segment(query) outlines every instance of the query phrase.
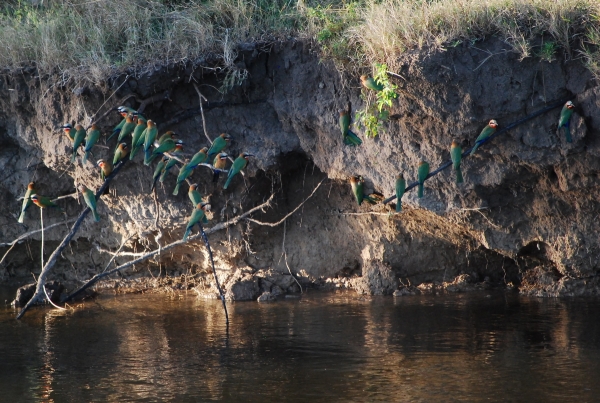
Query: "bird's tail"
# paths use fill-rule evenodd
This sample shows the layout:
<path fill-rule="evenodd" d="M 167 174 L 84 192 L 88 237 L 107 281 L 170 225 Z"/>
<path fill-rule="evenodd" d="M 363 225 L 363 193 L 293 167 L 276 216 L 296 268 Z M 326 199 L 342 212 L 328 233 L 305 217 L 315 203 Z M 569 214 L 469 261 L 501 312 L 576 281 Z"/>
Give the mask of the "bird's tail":
<path fill-rule="evenodd" d="M 181 183 L 182 182 L 177 182 L 177 183 L 173 192 L 173 195 L 178 195 L 179 190 Z"/>
<path fill-rule="evenodd" d="M 164 178 L 165 179 L 168 172 L 166 169 L 164 170 L 163 170 L 160 176 L 159 180 L 161 183 L 164 182 Z"/>
<path fill-rule="evenodd" d="M 133 160 L 135 156 L 136 155 L 139 148 L 139 146 L 133 145 L 132 144 L 132 149 L 130 153 L 130 160 Z"/>
<path fill-rule="evenodd" d="M 478 144 L 477 142 L 471 151 L 469 155 L 473 155 L 479 146 L 479 142 Z"/>
<path fill-rule="evenodd" d="M 23 210 L 20 215 L 18 219 L 19 224 L 24 222 L 25 214 L 25 210 Z"/>
<path fill-rule="evenodd" d="M 158 175 L 156 178 L 154 178 L 151 188 L 151 192 L 153 192 L 156 186 L 156 183 L 159 177 Z"/>
<path fill-rule="evenodd" d="M 423 183 L 419 183 L 418 188 L 418 198 L 422 198 L 423 197 L 424 189 L 424 185 Z"/>
<path fill-rule="evenodd" d="M 112 137 L 118 133 L 120 133 L 121 129 L 115 129 L 117 130 L 113 130 L 112 134 L 107 138 L 106 142 L 108 142 Z"/>
<path fill-rule="evenodd" d="M 96 222 L 100 221 L 100 216 L 95 208 L 93 211 L 92 209 L 92 212 L 94 219 Z"/>
<path fill-rule="evenodd" d="M 77 149 L 74 149 L 71 157 L 71 162 L 74 163 L 76 159 L 77 153 Z"/>
<path fill-rule="evenodd" d="M 217 183 L 219 178 L 220 170 L 218 169 L 214 169 L 213 172 L 213 183 Z"/>
<path fill-rule="evenodd" d="M 463 177 L 462 173 L 461 168 L 460 166 L 456 167 L 455 166 L 456 174 L 456 183 L 463 183 Z"/>
<path fill-rule="evenodd" d="M 223 187 L 223 189 L 227 189 L 233 177 L 233 175 L 229 175 Z"/>
<path fill-rule="evenodd" d="M 377 192 L 371 194 L 363 196 L 363 200 L 364 200 L 372 204 L 375 204 L 383 200 L 384 196 L 379 193 L 375 193 Z"/>
<path fill-rule="evenodd" d="M 357 146 L 362 144 L 362 140 L 354 133 L 352 131 L 348 130 L 346 136 L 344 136 L 344 144 L 351 146 Z"/>
<path fill-rule="evenodd" d="M 402 210 L 402 202 L 400 197 L 397 198 L 396 208 L 396 212 L 401 212 Z"/>
<path fill-rule="evenodd" d="M 183 240 L 184 242 L 187 241 L 188 236 L 191 231 L 192 227 L 187 227 L 183 237 Z"/>
<path fill-rule="evenodd" d="M 149 148 L 144 151 L 144 164 L 146 165 L 150 165 L 151 161 L 154 159 L 154 155 L 153 155 L 151 150 Z"/>
<path fill-rule="evenodd" d="M 85 151 L 82 162 L 83 162 L 84 165 L 86 163 L 90 153 L 90 151 Z"/>
<path fill-rule="evenodd" d="M 563 127 L 565 127 L 565 131 L 566 139 L 567 143 L 572 143 L 572 138 L 571 136 L 569 124 L 567 124 Z"/>

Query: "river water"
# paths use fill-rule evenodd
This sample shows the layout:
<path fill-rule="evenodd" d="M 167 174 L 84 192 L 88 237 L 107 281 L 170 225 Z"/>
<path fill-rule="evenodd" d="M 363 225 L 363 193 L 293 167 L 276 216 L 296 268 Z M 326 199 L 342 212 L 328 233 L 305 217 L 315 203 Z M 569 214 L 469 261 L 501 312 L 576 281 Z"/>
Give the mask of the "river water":
<path fill-rule="evenodd" d="M 220 301 L 198 300 L 192 293 L 183 296 L 149 295 L 103 296 L 67 312 L 45 309 L 31 310 L 20 322 L 14 319 L 16 311 L 3 305 L 0 309 L 0 402 L 195 402 L 216 401 L 239 402 L 501 402 L 600 402 L 600 299 L 532 299 L 504 293 L 481 293 L 464 295 L 362 298 L 354 294 L 310 292 L 302 296 L 264 304 L 253 302 L 228 304 L 231 323 L 227 330 Z M 0 288 L 0 302 L 15 294 Z"/>

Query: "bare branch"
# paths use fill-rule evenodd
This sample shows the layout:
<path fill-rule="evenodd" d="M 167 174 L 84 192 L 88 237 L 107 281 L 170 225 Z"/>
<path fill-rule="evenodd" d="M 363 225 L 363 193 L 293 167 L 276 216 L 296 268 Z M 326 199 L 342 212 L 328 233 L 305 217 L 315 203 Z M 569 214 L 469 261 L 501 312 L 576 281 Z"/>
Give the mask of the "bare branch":
<path fill-rule="evenodd" d="M 212 145 L 213 141 L 210 138 L 207 132 L 205 121 L 205 119 L 203 109 L 203 100 L 208 101 L 201 93 L 196 83 L 192 83 L 200 99 L 199 100 L 201 114 L 204 133 L 210 144 Z"/>

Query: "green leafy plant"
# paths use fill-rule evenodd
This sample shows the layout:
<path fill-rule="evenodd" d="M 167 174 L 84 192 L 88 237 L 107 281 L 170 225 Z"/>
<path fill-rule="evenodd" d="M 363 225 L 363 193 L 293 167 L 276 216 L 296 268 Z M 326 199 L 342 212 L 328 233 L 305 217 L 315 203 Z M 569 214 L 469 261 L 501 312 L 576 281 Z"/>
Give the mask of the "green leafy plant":
<path fill-rule="evenodd" d="M 358 127 L 363 129 L 366 137 L 375 137 L 381 133 L 384 129 L 383 124 L 388 120 L 391 109 L 393 105 L 393 100 L 398 97 L 397 92 L 398 87 L 390 81 L 387 73 L 388 69 L 386 64 L 375 63 L 374 68 L 375 72 L 373 78 L 377 85 L 381 86 L 382 90 L 375 92 L 375 100 L 372 96 L 372 90 L 363 90 L 362 97 L 365 101 L 365 108 L 356 112 L 355 121 Z"/>
<path fill-rule="evenodd" d="M 554 42 L 550 41 L 548 42 L 543 43 L 539 51 L 538 55 L 542 61 L 546 61 L 550 63 L 551 62 L 555 60 L 555 54 L 558 49 L 558 45 Z"/>

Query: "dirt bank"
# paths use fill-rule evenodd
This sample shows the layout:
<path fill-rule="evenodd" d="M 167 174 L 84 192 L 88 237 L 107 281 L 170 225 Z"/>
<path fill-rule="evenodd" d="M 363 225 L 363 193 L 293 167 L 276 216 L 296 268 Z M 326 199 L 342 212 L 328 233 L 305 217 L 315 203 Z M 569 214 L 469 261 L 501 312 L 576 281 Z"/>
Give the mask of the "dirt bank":
<path fill-rule="evenodd" d="M 383 262 L 391 271 L 392 285 L 383 287 L 388 294 L 398 285 L 450 282 L 465 273 L 473 283 L 525 285 L 521 291 L 538 295 L 576 295 L 596 293 L 595 286 L 575 286 L 596 275 L 600 254 L 596 218 L 599 212 L 600 154 L 600 88 L 578 61 L 546 63 L 534 57 L 519 61 L 502 41 L 491 40 L 434 54 L 416 53 L 406 56 L 396 82 L 401 89 L 386 133 L 355 148 L 344 147 L 337 123 L 338 111 L 350 103 L 354 111 L 362 106 L 358 78 L 342 78 L 309 43 L 293 42 L 258 49 L 251 45 L 239 50 L 237 66 L 248 71 L 248 79 L 224 95 L 216 90 L 225 78 L 208 69 L 193 69 L 188 66 L 168 66 L 136 79 L 123 75 L 108 81 L 105 87 L 73 88 L 56 84 L 30 69 L 14 74 L 6 72 L 0 82 L 0 151 L 1 243 L 6 243 L 39 226 L 39 211 L 32 208 L 23 227 L 16 220 L 26 184 L 35 178 L 40 194 L 58 196 L 75 192 L 74 182 L 98 187 L 101 182 L 93 163 L 69 165 L 70 140 L 56 129 L 67 120 L 80 122 L 97 111 L 99 115 L 126 95 L 135 95 L 127 102 L 134 107 L 156 94 L 169 94 L 147 105 L 144 114 L 158 122 L 160 131 L 175 130 L 191 154 L 206 144 L 199 108 L 199 97 L 190 81 L 196 82 L 209 101 L 204 107 L 208 132 L 212 138 L 225 131 L 236 138 L 229 151 L 233 156 L 244 150 L 256 155 L 247 168 L 245 178 L 238 178 L 227 191 L 213 184 L 210 170 L 199 168 L 192 177 L 213 207 L 211 222 L 221 222 L 263 202 L 275 191 L 274 208 L 252 216 L 255 220 L 274 223 L 303 201 L 321 180 L 326 179 L 311 199 L 281 225 L 273 227 L 246 221 L 210 236 L 220 276 L 257 283 L 251 298 L 266 290 L 261 279 L 268 273 L 288 274 L 288 268 L 307 284 L 340 281 L 365 292 L 376 292 L 370 281 L 344 280 L 371 273 L 374 262 Z M 139 160 L 127 165 L 98 205 L 102 220 L 97 224 L 88 218 L 54 270 L 55 279 L 74 284 L 104 269 L 114 251 L 128 238 L 123 251 L 132 254 L 157 248 L 181 237 L 191 208 L 186 189 L 173 197 L 174 174 L 158 189 L 159 220 L 150 189 L 152 170 Z M 578 107 L 573 117 L 573 144 L 568 144 L 555 132 L 559 109 L 509 131 L 464 162 L 465 183 L 458 187 L 450 170 L 428 180 L 423 200 L 413 192 L 404 197 L 405 212 L 391 215 L 393 206 L 356 206 L 346 181 L 351 174 L 364 175 L 368 188 L 391 195 L 396 174 L 402 170 L 409 181 L 416 180 L 416 164 L 423 158 L 434 168 L 449 159 L 449 145 L 454 138 L 469 146 L 488 120 L 495 117 L 501 127 L 562 98 L 572 98 Z M 201 278 L 208 274 L 207 254 L 199 241 L 139 266 L 125 276 L 197 274 Z M 39 270 L 40 237 L 38 233 L 14 248 L 0 267 L 0 280 L 21 278 L 28 283 Z M 61 199 L 66 215 L 53 211 L 45 214 L 45 226 L 75 217 L 83 207 L 76 199 Z M 66 224 L 45 231 L 45 249 L 48 254 L 67 231 Z M 120 119 L 112 113 L 98 123 L 106 134 Z M 95 148 L 93 160 L 110 155 L 109 148 Z M 211 279 L 207 275 L 198 292 L 210 292 Z M 125 254 L 114 259 L 121 264 L 132 258 Z M 164 126 L 178 116 L 181 121 Z M 291 283 L 284 292 L 295 291 Z"/>

